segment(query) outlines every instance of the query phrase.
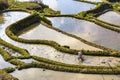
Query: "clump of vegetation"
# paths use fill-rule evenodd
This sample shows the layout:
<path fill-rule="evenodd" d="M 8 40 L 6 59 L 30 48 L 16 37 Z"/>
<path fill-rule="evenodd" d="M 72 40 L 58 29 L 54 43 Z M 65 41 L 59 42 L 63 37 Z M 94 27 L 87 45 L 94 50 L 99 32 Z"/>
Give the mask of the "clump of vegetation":
<path fill-rule="evenodd" d="M 0 70 L 0 80 L 18 80 L 18 79 L 7 73 L 3 70 Z"/>
<path fill-rule="evenodd" d="M 13 0 L 9 0 L 9 9 L 22 9 L 35 10 L 33 9 L 38 10 L 42 9 L 42 6 L 36 3 L 30 2 L 20 2 Z"/>
<path fill-rule="evenodd" d="M 99 3 L 95 9 L 89 10 L 88 9 L 87 14 L 91 14 L 95 16 L 98 16 L 108 11 L 113 9 L 112 5 L 111 4 L 102 2 L 103 3 Z"/>
<path fill-rule="evenodd" d="M 13 64 L 17 66 L 22 65 L 26 64 L 25 63 L 17 59 L 12 59 L 9 61 L 12 65 Z"/>
<path fill-rule="evenodd" d="M 108 0 L 106 1 L 113 2 L 120 2 L 120 0 Z"/>
<path fill-rule="evenodd" d="M 55 15 L 60 14 L 60 11 L 55 11 L 49 8 L 44 8 L 46 9 L 43 9 L 44 14 L 47 15 Z"/>
<path fill-rule="evenodd" d="M 3 24 L 5 20 L 2 14 L 0 14 L 0 24 Z"/>
<path fill-rule="evenodd" d="M 3 57 L 5 61 L 7 61 L 13 58 L 15 58 L 11 56 L 8 52 L 1 48 L 0 49 L 0 53 Z"/>
<path fill-rule="evenodd" d="M 8 6 L 8 0 L 0 0 L 0 10 L 3 10 L 7 8 Z"/>
<path fill-rule="evenodd" d="M 52 64 L 41 62 L 31 62 L 33 63 L 29 63 L 22 65 L 21 64 L 18 68 L 19 70 L 29 68 L 42 68 L 49 69 L 57 71 L 71 72 L 80 73 L 85 73 L 100 74 L 119 74 L 120 72 L 120 70 L 118 68 L 114 67 L 112 67 L 112 70 L 110 67 L 98 66 L 86 66 L 78 67 L 70 66 L 72 67 L 58 65 L 54 64 Z"/>
<path fill-rule="evenodd" d="M 8 67 L 8 68 L 1 69 L 4 71 L 8 73 L 10 73 L 16 70 L 15 69 L 15 68 Z"/>
<path fill-rule="evenodd" d="M 34 14 L 30 16 L 26 18 L 25 17 L 22 21 L 21 19 L 20 21 L 13 24 L 10 26 L 13 26 L 11 29 L 14 34 L 16 34 L 20 31 L 26 28 L 26 27 L 31 25 L 35 23 L 40 21 L 40 19 L 39 15 L 35 14 Z"/>
<path fill-rule="evenodd" d="M 9 48 L 13 49 L 14 51 L 19 52 L 20 54 L 23 55 L 24 57 L 29 57 L 29 54 L 27 50 L 18 47 L 13 45 L 2 40 L 2 39 L 0 39 L 0 44 L 4 45 L 4 46 L 7 46 Z M 8 55 L 11 55 L 7 53 Z M 1 54 L 3 54 L 2 52 Z M 3 51 L 3 50 L 2 51 Z M 5 52 L 6 53 L 6 52 Z"/>

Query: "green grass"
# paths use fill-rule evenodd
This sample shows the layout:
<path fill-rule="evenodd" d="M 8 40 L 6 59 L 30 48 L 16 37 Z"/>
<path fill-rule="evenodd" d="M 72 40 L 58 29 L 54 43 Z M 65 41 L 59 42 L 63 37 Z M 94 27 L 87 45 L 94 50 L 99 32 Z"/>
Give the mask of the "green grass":
<path fill-rule="evenodd" d="M 14 50 L 14 51 L 18 52 L 22 55 L 28 57 L 30 56 L 28 52 L 27 51 L 27 50 L 20 48 L 9 43 L 4 41 L 1 39 L 0 40 L 0 44 L 1 44 L 9 48 Z"/>
<path fill-rule="evenodd" d="M 9 0 L 9 9 L 23 9 L 34 10 L 34 9 L 38 10 L 42 9 L 42 6 L 36 3 L 30 2 L 20 2 L 13 0 Z"/>
<path fill-rule="evenodd" d="M 0 80 L 18 80 L 18 79 L 7 73 L 6 72 L 5 70 L 0 70 Z"/>
<path fill-rule="evenodd" d="M 0 53 L 3 57 L 5 61 L 7 61 L 13 58 L 15 58 L 8 53 L 8 52 L 1 48 L 0 49 Z"/>

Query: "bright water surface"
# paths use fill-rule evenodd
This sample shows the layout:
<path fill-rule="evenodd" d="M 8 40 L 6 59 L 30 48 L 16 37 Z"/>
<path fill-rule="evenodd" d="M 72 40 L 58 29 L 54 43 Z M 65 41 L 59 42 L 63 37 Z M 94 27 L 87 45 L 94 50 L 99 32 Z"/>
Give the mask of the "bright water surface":
<path fill-rule="evenodd" d="M 103 28 L 93 23 L 83 20 L 79 20 L 72 18 L 55 17 L 53 18 L 49 18 L 52 22 L 53 26 L 58 28 L 69 33 L 76 35 L 91 42 L 93 42 L 97 44 L 102 45 L 106 47 L 118 50 L 120 50 L 120 44 L 117 43 L 120 43 L 120 34 L 116 32 Z"/>
<path fill-rule="evenodd" d="M 98 19 L 99 19 L 106 22 L 113 24 L 118 25 L 120 26 L 120 14 L 116 12 L 112 11 L 108 11 L 110 12 L 107 12 L 98 17 Z"/>
<path fill-rule="evenodd" d="M 100 50 L 100 49 L 93 47 L 82 42 L 74 38 L 68 36 L 56 31 L 46 27 L 45 26 L 40 24 L 41 25 L 39 25 L 33 29 L 30 30 L 24 34 L 23 34 L 19 36 L 20 38 L 29 39 L 34 39 L 47 40 L 51 40 L 56 42 L 63 46 L 66 45 L 70 47 L 72 49 L 82 50 L 80 49 L 89 50 Z"/>
<path fill-rule="evenodd" d="M 95 5 L 82 2 L 80 2 L 72 0 L 42 0 L 43 3 L 47 5 L 54 10 L 59 11 L 63 14 L 76 14 L 83 11 L 89 10 L 95 8 Z M 21 1 L 34 1 L 32 0 L 18 0 Z"/>
<path fill-rule="evenodd" d="M 5 61 L 1 55 L 0 56 L 0 69 L 11 67 L 15 67 L 15 66 Z"/>

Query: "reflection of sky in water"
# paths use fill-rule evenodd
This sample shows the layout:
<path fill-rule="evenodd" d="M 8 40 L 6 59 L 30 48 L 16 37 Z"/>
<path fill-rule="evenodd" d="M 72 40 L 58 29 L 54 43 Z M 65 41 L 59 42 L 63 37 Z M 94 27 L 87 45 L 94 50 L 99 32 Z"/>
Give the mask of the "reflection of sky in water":
<path fill-rule="evenodd" d="M 47 40 L 51 40 L 56 42 L 60 44 L 61 45 L 66 45 L 70 46 L 70 48 L 74 49 L 78 49 L 78 50 L 82 49 L 89 50 L 100 50 L 96 48 L 88 45 L 76 39 L 63 34 L 52 29 L 48 28 L 43 25 L 39 24 L 41 25 L 39 25 L 33 29 L 32 29 L 28 32 L 19 36 L 20 38 L 29 39 L 36 39 Z"/>
<path fill-rule="evenodd" d="M 107 12 L 104 14 L 98 17 L 98 19 L 108 22 L 113 24 L 120 25 L 120 14 L 117 13 L 112 11 L 108 11 L 110 12 Z"/>
<path fill-rule="evenodd" d="M 7 12 L 3 14 L 5 20 L 5 24 L 4 25 L 0 25 L 1 30 L 0 28 L 0 35 L 3 35 L 1 33 L 3 33 L 6 26 L 8 26 L 13 23 L 23 18 L 28 16 L 30 14 L 23 12 Z"/>
<path fill-rule="evenodd" d="M 83 11 L 89 10 L 95 8 L 95 5 L 81 2 L 79 2 L 72 0 L 63 0 L 65 1 L 61 0 L 42 0 L 43 3 L 47 5 L 51 8 L 57 11 L 61 11 L 62 14 L 76 14 Z M 17 0 L 20 1 L 34 1 L 32 0 Z"/>
<path fill-rule="evenodd" d="M 79 36 L 89 41 L 96 42 L 94 43 L 100 44 L 107 47 L 115 49 L 119 49 L 118 50 L 120 49 L 120 44 L 117 43 L 120 43 L 120 34 L 110 30 L 100 27 L 97 25 L 93 23 L 87 21 L 74 19 L 70 18 L 48 18 L 52 21 L 53 25 L 53 26 L 57 27 L 62 30 L 68 32 Z"/>
<path fill-rule="evenodd" d="M 9 67 L 13 67 L 15 66 L 5 61 L 1 55 L 0 56 L 0 69 L 6 68 Z"/>
<path fill-rule="evenodd" d="M 18 59 L 21 61 L 27 63 L 38 62 L 36 60 L 29 58 L 31 59 Z"/>
<path fill-rule="evenodd" d="M 43 3 L 47 5 L 49 5 L 49 7 L 55 10 L 60 11 L 62 12 L 60 13 L 67 14 L 77 14 L 78 12 L 85 11 L 90 9 L 95 8 L 95 5 L 81 2 L 79 2 L 72 0 L 63 0 L 65 1 L 61 0 L 43 0 Z"/>

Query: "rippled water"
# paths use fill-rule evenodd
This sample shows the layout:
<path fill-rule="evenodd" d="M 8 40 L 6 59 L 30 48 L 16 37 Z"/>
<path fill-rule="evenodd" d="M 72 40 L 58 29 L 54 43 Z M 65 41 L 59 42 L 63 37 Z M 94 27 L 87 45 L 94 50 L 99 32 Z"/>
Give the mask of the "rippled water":
<path fill-rule="evenodd" d="M 52 22 L 53 26 L 54 26 L 60 29 L 69 33 L 74 34 L 91 42 L 95 42 L 94 43 L 102 45 L 113 49 L 120 50 L 120 44 L 117 43 L 120 43 L 120 34 L 116 32 L 103 28 L 93 23 L 83 20 L 79 20 L 71 18 L 67 18 L 59 17 L 60 18 L 55 17 L 53 18 L 49 18 Z"/>

